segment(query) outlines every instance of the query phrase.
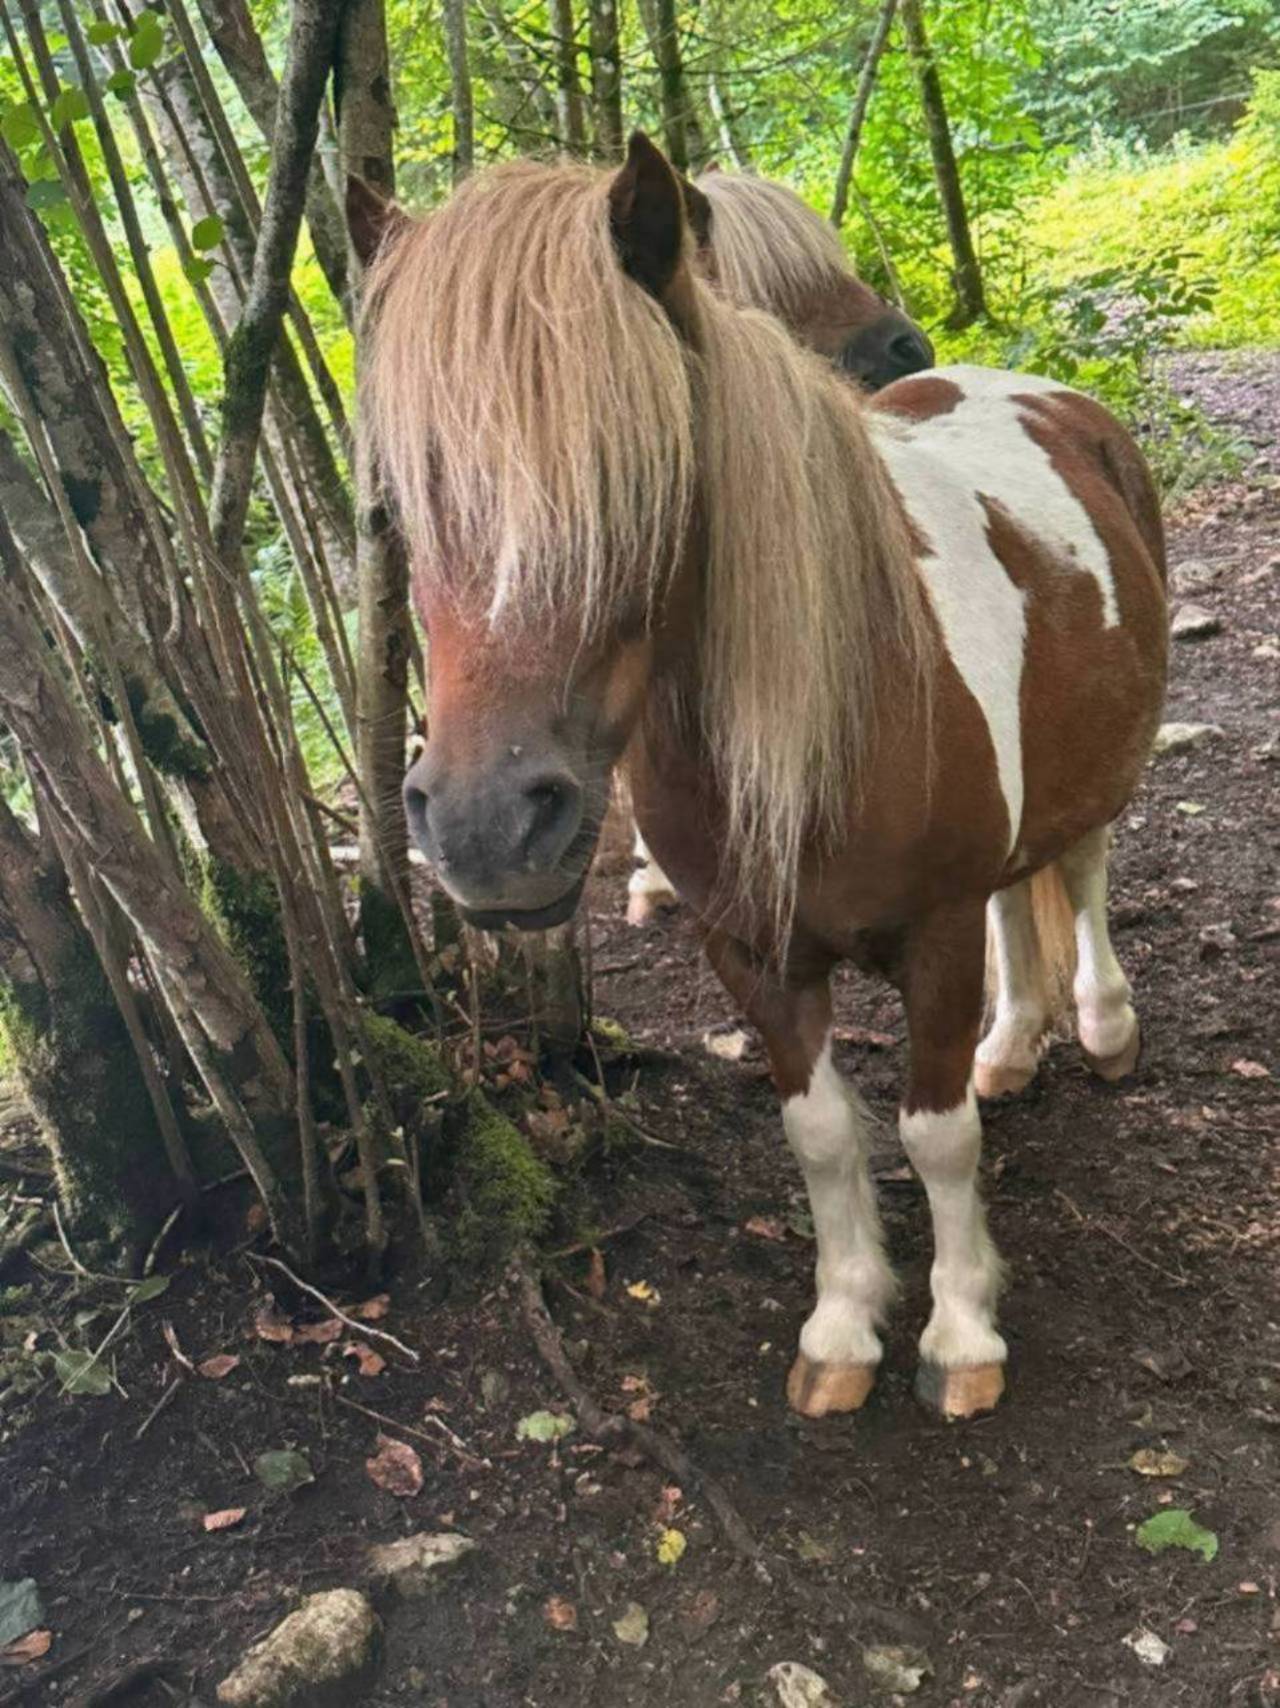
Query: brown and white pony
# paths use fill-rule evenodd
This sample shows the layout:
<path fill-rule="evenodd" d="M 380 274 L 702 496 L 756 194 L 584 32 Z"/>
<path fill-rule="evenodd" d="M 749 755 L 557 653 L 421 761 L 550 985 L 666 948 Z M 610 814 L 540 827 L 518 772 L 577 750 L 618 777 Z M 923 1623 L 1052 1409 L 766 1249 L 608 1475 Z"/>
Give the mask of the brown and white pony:
<path fill-rule="evenodd" d="M 723 296 L 740 307 L 765 309 L 778 317 L 802 343 L 826 357 L 869 391 L 933 366 L 934 353 L 928 337 L 914 322 L 855 275 L 835 230 L 787 186 L 754 175 L 713 170 L 682 186 L 695 243 L 695 265 Z M 675 891 L 638 834 L 633 849 L 635 864 L 628 886 L 628 920 L 638 926 L 677 902 Z"/>
<path fill-rule="evenodd" d="M 1139 1031 L 1106 924 L 1106 829 L 1134 791 L 1159 719 L 1166 665 L 1164 558 L 1158 507 L 1143 461 L 1125 431 L 1097 404 L 1040 378 L 960 368 L 901 381 L 869 402 L 768 316 L 735 308 L 696 276 L 677 179 L 653 144 L 636 136 L 620 172 L 515 163 L 480 175 L 380 255 L 370 280 L 366 408 L 413 550 L 416 600 L 431 641 L 430 743 L 404 788 L 412 832 L 465 916 L 480 926 L 548 927 L 577 907 L 615 767 L 625 758 L 640 829 L 706 927 L 710 961 L 765 1038 L 789 1137 L 810 1192 L 818 1247 L 817 1294 L 787 1386 L 792 1405 L 809 1416 L 861 1406 L 882 1353 L 877 1331 L 894 1292 L 867 1166 L 867 1113 L 832 1065 L 830 972 L 845 957 L 881 971 L 902 990 L 911 1044 L 900 1131 L 934 1220 L 933 1310 L 921 1339 L 921 1392 L 948 1416 L 985 1410 L 1002 1392 L 1006 1347 L 994 1323 L 999 1267 L 978 1190 L 980 1124 L 972 1072 L 983 1006 L 984 910 L 995 894 L 1003 1004 L 983 1053 L 988 1073 L 1025 1074 L 1045 1025 L 1046 969 L 1029 880 L 1048 872 L 1068 897 L 1079 949 L 1074 991 L 1084 1051 L 1105 1078 L 1132 1067 Z"/>

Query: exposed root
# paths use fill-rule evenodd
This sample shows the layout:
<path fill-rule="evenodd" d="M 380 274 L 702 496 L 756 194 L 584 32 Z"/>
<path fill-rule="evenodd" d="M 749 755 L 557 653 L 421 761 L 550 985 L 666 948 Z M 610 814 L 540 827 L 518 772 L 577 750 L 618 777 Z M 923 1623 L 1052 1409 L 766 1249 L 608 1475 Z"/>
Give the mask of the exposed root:
<path fill-rule="evenodd" d="M 597 1441 L 630 1443 L 686 1487 L 698 1489 L 715 1515 L 733 1549 L 746 1558 L 757 1559 L 760 1551 L 746 1524 L 720 1483 L 697 1467 L 675 1441 L 661 1431 L 620 1414 L 607 1412 L 598 1404 L 577 1375 L 565 1351 L 561 1334 L 546 1306 L 539 1277 L 525 1262 L 517 1262 L 512 1272 L 520 1290 L 525 1319 L 540 1356 L 569 1399 L 584 1429 Z"/>

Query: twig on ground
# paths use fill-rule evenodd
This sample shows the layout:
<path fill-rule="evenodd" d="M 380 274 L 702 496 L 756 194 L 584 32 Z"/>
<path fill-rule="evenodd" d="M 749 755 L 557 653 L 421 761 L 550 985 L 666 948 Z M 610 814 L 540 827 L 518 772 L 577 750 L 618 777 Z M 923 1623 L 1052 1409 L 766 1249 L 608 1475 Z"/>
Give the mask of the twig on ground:
<path fill-rule="evenodd" d="M 142 1274 L 144 1278 L 151 1277 L 162 1245 L 182 1213 L 184 1207 L 180 1202 L 171 1211 L 159 1229 L 150 1247 L 143 1265 Z"/>
<path fill-rule="evenodd" d="M 424 1442 L 437 1452 L 446 1444 L 468 1469 L 492 1469 L 492 1462 L 475 1454 L 457 1436 L 429 1412 L 424 1421 L 437 1424 L 446 1438 L 445 1444 L 423 1430 L 370 1408 L 331 1389 L 331 1397 L 338 1403 L 361 1414 L 386 1427 Z"/>
<path fill-rule="evenodd" d="M 176 1396 L 182 1381 L 182 1377 L 174 1377 L 135 1433 L 134 1440 L 139 1442 L 155 1420 Z"/>
<path fill-rule="evenodd" d="M 621 1235 L 631 1232 L 649 1217 L 650 1212 L 643 1211 L 603 1231 L 591 1238 L 582 1240 L 548 1254 L 551 1258 L 557 1260 L 586 1253 Z"/>
<path fill-rule="evenodd" d="M 420 1362 L 420 1355 L 395 1337 L 368 1324 L 360 1322 L 347 1315 L 325 1294 L 299 1277 L 282 1261 L 270 1256 L 247 1252 L 243 1253 L 249 1261 L 270 1266 L 284 1274 L 293 1284 L 323 1305 L 341 1322 L 359 1336 L 379 1341 L 390 1346 L 416 1365 Z"/>
<path fill-rule="evenodd" d="M 516 1263 L 513 1273 L 520 1291 L 526 1322 L 540 1355 L 571 1402 L 582 1425 L 596 1440 L 629 1442 L 680 1482 L 683 1487 L 699 1489 L 734 1549 L 747 1558 L 758 1559 L 759 1547 L 725 1490 L 713 1477 L 701 1471 L 672 1439 L 652 1426 L 637 1422 L 620 1413 L 607 1413 L 593 1398 L 576 1373 L 564 1349 L 562 1337 L 547 1308 L 538 1276 L 523 1262 Z"/>
<path fill-rule="evenodd" d="M 132 1284 L 127 1278 L 108 1275 L 92 1271 L 85 1266 L 76 1255 L 70 1243 L 62 1221 L 58 1202 L 55 1195 L 51 1200 L 52 1215 L 58 1238 L 75 1272 L 83 1278 L 115 1285 Z"/>

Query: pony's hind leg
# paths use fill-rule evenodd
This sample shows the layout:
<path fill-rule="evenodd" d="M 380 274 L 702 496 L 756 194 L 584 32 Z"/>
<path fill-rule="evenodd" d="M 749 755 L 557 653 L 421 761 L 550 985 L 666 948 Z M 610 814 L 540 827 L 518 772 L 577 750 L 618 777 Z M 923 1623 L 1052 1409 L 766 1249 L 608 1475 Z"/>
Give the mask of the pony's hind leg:
<path fill-rule="evenodd" d="M 678 901 L 674 888 L 653 859 L 637 830 L 633 850 L 636 865 L 628 884 L 627 921 L 638 926 L 648 923 L 656 911 L 674 908 Z"/>
<path fill-rule="evenodd" d="M 861 1102 L 836 1071 L 831 1058 L 831 1001 L 827 975 L 800 988 L 789 988 L 763 973 L 737 942 L 713 932 L 706 947 L 713 966 L 764 1037 L 782 1106 L 784 1130 L 804 1176 L 813 1216 L 817 1250 L 815 1307 L 801 1329 L 798 1355 L 788 1378 L 787 1397 L 793 1409 L 810 1418 L 858 1409 L 869 1395 L 882 1354 L 877 1328 L 896 1289 L 883 1247 L 883 1236 L 868 1165 L 868 1116 Z"/>
<path fill-rule="evenodd" d="M 987 907 L 988 960 L 994 974 L 995 992 L 993 1021 L 977 1049 L 974 1070 L 975 1088 L 979 1096 L 989 1098 L 1021 1092 L 1035 1075 L 1052 1009 L 1033 907 L 1030 878 L 992 895 Z"/>
<path fill-rule="evenodd" d="M 1077 961 L 1073 987 L 1081 1046 L 1090 1068 L 1104 1080 L 1114 1081 L 1133 1071 L 1140 1049 L 1140 1027 L 1130 1000 L 1131 988 L 1111 945 L 1107 919 L 1107 860 L 1110 835 L 1108 826 L 1088 834 L 1058 859 L 1058 866 L 1075 918 Z"/>
<path fill-rule="evenodd" d="M 921 1338 L 917 1390 L 922 1400 L 951 1419 L 990 1410 L 1003 1390 L 1006 1347 L 995 1326 L 995 1307 L 1002 1267 L 990 1238 L 978 1186 L 981 1127 L 971 1074 L 982 1006 L 984 933 L 981 903 L 970 903 L 936 912 L 913 927 L 907 942 L 903 986 L 911 1050 L 909 1083 L 900 1114 L 900 1133 L 905 1149 L 926 1190 L 933 1224 L 934 1256 L 930 1280 L 934 1308 Z"/>

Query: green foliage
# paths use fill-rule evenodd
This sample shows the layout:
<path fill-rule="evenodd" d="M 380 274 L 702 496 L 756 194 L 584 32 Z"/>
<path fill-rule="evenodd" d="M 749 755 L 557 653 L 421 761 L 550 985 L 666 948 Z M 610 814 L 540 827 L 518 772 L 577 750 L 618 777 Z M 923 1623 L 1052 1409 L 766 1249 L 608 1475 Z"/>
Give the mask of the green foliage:
<path fill-rule="evenodd" d="M 191 246 L 198 251 L 207 251 L 216 249 L 223 240 L 224 232 L 224 222 L 219 216 L 210 214 L 201 219 L 193 226 L 190 236 Z"/>
<path fill-rule="evenodd" d="M 1206 1562 L 1210 1562 L 1218 1555 L 1219 1543 L 1217 1535 L 1199 1524 L 1187 1509 L 1167 1508 L 1155 1514 L 1138 1527 L 1135 1538 L 1139 1547 L 1155 1555 L 1171 1548 L 1177 1548 L 1200 1554 Z"/>
<path fill-rule="evenodd" d="M 144 70 L 154 66 L 164 51 L 165 43 L 164 24 L 159 14 L 149 9 L 144 9 L 139 15 L 129 36 L 128 58 L 135 70 Z"/>
<path fill-rule="evenodd" d="M 533 1153 L 521 1132 L 477 1090 L 466 1099 L 466 1120 L 458 1145 L 455 1170 L 462 1205 L 453 1227 L 453 1243 L 459 1255 L 468 1262 L 499 1262 L 522 1244 L 537 1239 L 545 1228 L 557 1193 L 551 1171 Z"/>

